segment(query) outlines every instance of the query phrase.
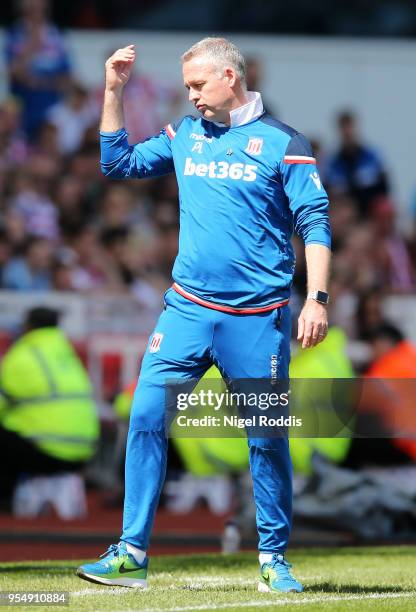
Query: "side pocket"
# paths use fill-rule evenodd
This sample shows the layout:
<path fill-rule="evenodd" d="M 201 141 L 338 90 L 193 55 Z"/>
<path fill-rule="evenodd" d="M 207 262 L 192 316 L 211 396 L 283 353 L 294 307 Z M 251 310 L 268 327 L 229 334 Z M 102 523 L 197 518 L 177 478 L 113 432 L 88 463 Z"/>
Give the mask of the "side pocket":
<path fill-rule="evenodd" d="M 168 305 L 167 298 L 168 293 L 173 289 L 170 286 L 165 292 L 163 298 L 163 308 L 164 312 L 166 310 Z"/>
<path fill-rule="evenodd" d="M 275 315 L 274 324 L 276 329 L 280 329 L 281 325 L 282 318 L 283 312 L 283 307 L 279 307 L 275 309 Z"/>

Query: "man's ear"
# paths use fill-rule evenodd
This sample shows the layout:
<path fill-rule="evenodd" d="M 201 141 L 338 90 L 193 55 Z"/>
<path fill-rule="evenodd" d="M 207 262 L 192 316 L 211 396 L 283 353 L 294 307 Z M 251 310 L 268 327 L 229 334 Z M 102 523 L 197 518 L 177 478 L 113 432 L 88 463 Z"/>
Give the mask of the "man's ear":
<path fill-rule="evenodd" d="M 224 71 L 224 76 L 227 80 L 230 87 L 232 87 L 235 85 L 237 78 L 236 71 L 231 67 L 226 67 Z"/>

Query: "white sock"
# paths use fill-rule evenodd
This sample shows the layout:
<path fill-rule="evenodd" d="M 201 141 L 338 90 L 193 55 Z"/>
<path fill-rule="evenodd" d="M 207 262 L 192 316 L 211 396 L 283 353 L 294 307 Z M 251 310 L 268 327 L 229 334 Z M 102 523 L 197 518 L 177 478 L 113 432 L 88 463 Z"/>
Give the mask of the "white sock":
<path fill-rule="evenodd" d="M 259 556 L 259 561 L 260 565 L 264 565 L 263 564 L 271 561 L 273 556 L 273 554 L 271 553 L 260 553 Z"/>
<path fill-rule="evenodd" d="M 129 554 L 130 553 L 139 564 L 142 564 L 146 557 L 146 551 L 144 551 L 128 543 L 126 543 L 126 547 Z"/>

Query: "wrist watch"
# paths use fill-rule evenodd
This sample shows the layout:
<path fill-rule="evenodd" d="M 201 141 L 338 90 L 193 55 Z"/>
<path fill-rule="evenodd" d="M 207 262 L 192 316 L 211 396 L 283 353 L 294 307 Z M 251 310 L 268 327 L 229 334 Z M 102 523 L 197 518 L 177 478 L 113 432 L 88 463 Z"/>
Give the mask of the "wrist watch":
<path fill-rule="evenodd" d="M 325 305 L 329 303 L 329 295 L 327 292 L 316 290 L 318 291 L 312 291 L 307 294 L 307 299 L 312 299 L 320 303 Z"/>

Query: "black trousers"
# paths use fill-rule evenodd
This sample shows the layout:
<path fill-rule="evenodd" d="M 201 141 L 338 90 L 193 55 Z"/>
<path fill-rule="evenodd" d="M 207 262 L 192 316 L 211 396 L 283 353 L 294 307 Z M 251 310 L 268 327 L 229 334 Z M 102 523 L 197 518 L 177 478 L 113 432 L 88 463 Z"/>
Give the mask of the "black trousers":
<path fill-rule="evenodd" d="M 81 462 L 66 461 L 52 457 L 44 453 L 33 444 L 17 434 L 7 430 L 0 426 L 0 508 L 3 510 L 9 510 L 13 492 L 16 484 L 21 477 L 39 475 L 49 475 L 67 471 L 78 472 L 84 467 L 85 463 Z"/>

